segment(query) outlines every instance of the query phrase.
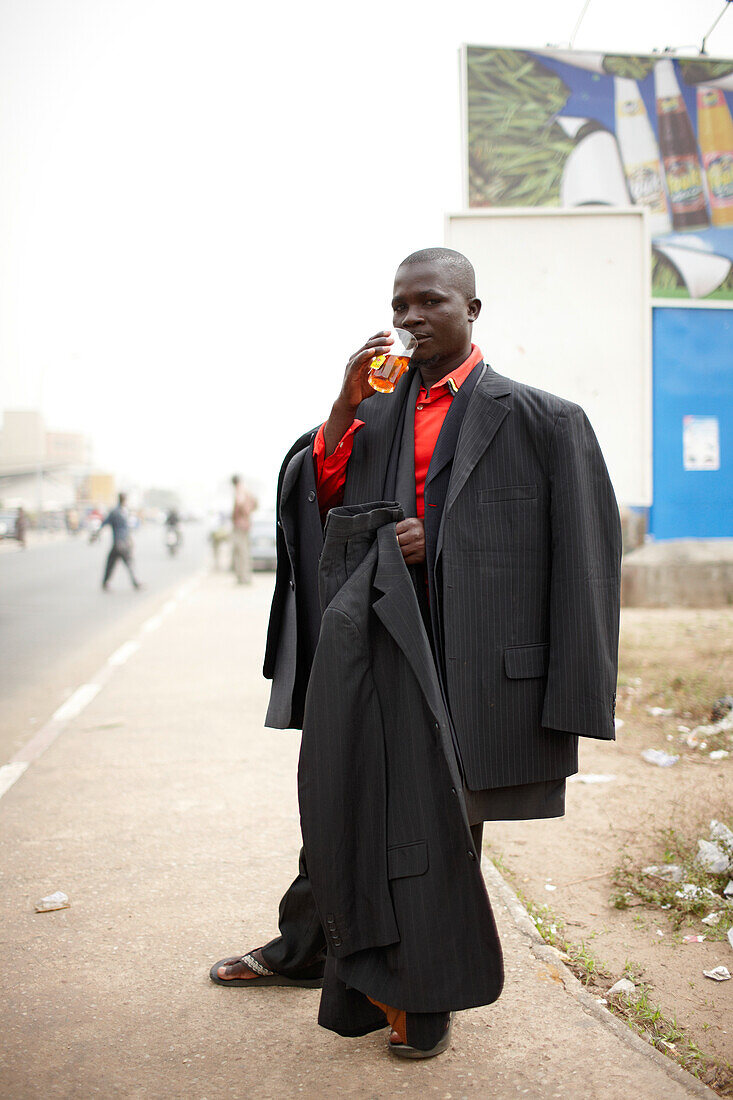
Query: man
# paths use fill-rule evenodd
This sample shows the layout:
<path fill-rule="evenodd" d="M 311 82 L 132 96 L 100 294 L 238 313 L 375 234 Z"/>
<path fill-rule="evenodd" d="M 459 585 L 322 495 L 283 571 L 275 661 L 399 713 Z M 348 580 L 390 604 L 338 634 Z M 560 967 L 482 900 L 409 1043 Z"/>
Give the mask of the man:
<path fill-rule="evenodd" d="M 407 516 L 395 526 L 403 561 L 419 571 L 423 610 L 462 774 L 463 795 L 477 853 L 484 821 L 562 816 L 566 777 L 577 770 L 577 736 L 613 739 L 618 628 L 621 541 L 618 510 L 603 459 L 588 421 L 579 406 L 497 375 L 471 342 L 472 326 L 480 311 L 471 263 L 461 254 L 443 248 L 415 252 L 397 268 L 392 305 L 394 325 L 411 331 L 418 341 L 410 369 L 391 396 L 374 395 L 367 378 L 371 358 L 389 352 L 391 337 L 382 331 L 364 344 L 348 362 L 341 390 L 323 427 L 299 439 L 285 459 L 278 489 L 278 571 L 265 660 L 265 674 L 273 679 L 267 725 L 300 728 L 310 669 L 318 639 L 320 615 L 315 583 L 322 538 L 320 516 L 335 506 L 397 500 Z M 301 853 L 300 873 L 280 904 L 280 937 L 244 956 L 225 959 L 210 971 L 213 981 L 238 986 L 319 984 L 327 946 Z"/>
<path fill-rule="evenodd" d="M 126 506 L 126 494 L 119 493 L 117 506 L 111 510 L 102 523 L 99 529 L 89 541 L 94 542 L 100 538 L 102 527 L 109 525 L 112 531 L 112 544 L 107 559 L 101 588 L 106 591 L 113 572 L 119 559 L 123 561 L 129 573 L 134 588 L 139 590 L 142 586 L 135 574 L 133 564 L 133 551 L 128 510 Z"/>
<path fill-rule="evenodd" d="M 251 516 L 257 507 L 257 502 L 253 495 L 247 491 L 238 475 L 233 475 L 232 484 L 234 488 L 234 501 L 232 515 L 232 568 L 235 573 L 238 584 L 251 584 L 251 561 L 249 537 L 251 522 Z"/>

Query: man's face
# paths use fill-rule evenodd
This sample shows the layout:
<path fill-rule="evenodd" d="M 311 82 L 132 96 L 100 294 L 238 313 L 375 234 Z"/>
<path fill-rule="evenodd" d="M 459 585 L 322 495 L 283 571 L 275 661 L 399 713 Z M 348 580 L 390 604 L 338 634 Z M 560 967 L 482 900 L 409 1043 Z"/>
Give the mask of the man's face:
<path fill-rule="evenodd" d="M 467 299 L 465 293 L 457 283 L 454 271 L 449 265 L 438 262 L 404 264 L 396 272 L 392 304 L 394 325 L 410 332 L 417 338 L 418 344 L 412 358 L 413 363 L 429 366 L 433 364 L 459 363 L 470 354 L 472 323 L 478 315 L 480 304 L 476 298 Z"/>

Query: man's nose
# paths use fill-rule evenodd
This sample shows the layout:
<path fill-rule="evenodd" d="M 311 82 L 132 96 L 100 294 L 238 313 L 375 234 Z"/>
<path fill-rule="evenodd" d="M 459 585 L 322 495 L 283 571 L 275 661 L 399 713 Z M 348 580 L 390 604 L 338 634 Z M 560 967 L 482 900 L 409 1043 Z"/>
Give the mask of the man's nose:
<path fill-rule="evenodd" d="M 423 322 L 422 310 L 418 304 L 413 306 L 408 306 L 407 311 L 403 318 L 401 319 L 400 326 L 410 331 L 419 327 Z"/>

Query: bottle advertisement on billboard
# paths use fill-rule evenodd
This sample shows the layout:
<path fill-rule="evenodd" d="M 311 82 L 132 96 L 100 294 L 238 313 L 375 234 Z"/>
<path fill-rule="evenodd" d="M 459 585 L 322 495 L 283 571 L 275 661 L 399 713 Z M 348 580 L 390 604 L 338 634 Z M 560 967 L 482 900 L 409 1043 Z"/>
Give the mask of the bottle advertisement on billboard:
<path fill-rule="evenodd" d="M 560 207 L 644 205 L 648 210 L 652 247 L 652 291 L 655 298 L 733 300 L 733 61 L 663 55 L 638 56 L 559 50 L 530 51 L 517 49 L 469 46 L 465 51 L 465 87 L 468 202 L 471 207 Z"/>

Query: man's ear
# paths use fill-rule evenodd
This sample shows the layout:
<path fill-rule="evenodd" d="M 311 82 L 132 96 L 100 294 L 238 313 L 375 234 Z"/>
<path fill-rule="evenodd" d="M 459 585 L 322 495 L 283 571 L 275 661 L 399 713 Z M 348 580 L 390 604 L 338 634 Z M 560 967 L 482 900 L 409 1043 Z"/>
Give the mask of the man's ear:
<path fill-rule="evenodd" d="M 474 298 L 468 301 L 468 317 L 471 322 L 474 322 L 479 316 L 482 304 L 480 300 L 476 298 Z"/>

